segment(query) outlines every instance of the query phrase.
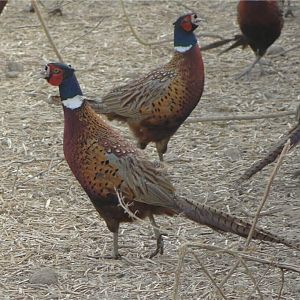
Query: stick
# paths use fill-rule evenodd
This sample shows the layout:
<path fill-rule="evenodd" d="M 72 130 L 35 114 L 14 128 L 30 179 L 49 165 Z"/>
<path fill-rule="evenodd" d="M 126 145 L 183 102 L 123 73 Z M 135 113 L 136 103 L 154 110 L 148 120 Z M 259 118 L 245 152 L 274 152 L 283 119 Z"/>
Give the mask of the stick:
<path fill-rule="evenodd" d="M 284 157 L 288 150 L 290 146 L 290 140 L 288 140 L 283 149 L 274 168 L 267 185 L 261 202 L 259 207 L 258 208 L 251 228 L 247 239 L 245 244 L 244 251 L 247 250 L 248 247 L 251 241 L 253 233 L 254 233 L 255 227 L 259 217 L 260 212 L 262 209 L 269 195 L 271 186 L 280 166 L 281 166 Z M 221 286 L 223 286 L 231 276 L 234 272 L 240 263 L 240 258 L 234 265 L 229 272 L 223 279 L 220 285 Z"/>
<path fill-rule="evenodd" d="M 42 27 L 53 49 L 60 62 L 64 63 L 63 62 L 63 59 L 54 42 L 46 25 L 43 17 L 42 16 L 37 3 L 36 0 L 31 0 L 31 3 L 38 17 Z"/>
<path fill-rule="evenodd" d="M 254 120 L 258 119 L 277 118 L 291 115 L 295 115 L 295 111 L 285 111 L 287 112 L 274 113 L 257 115 L 253 114 L 249 114 L 230 116 L 208 116 L 191 118 L 187 119 L 185 123 L 209 122 L 214 121 L 223 121 L 244 120 Z"/>

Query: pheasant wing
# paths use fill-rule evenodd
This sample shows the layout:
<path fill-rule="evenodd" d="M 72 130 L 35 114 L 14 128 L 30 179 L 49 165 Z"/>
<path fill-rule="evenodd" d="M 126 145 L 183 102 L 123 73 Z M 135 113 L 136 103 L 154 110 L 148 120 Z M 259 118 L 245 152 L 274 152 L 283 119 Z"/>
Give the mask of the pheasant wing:
<path fill-rule="evenodd" d="M 120 157 L 112 153 L 107 155 L 110 163 L 114 164 L 118 170 L 118 175 L 124 179 L 123 185 L 120 191 L 129 189 L 133 192 L 135 201 L 142 202 L 151 205 L 165 207 L 173 209 L 175 208 L 174 197 L 174 188 L 164 171 L 156 167 L 155 164 L 143 158 L 142 154 L 137 156 L 136 153 Z"/>
<path fill-rule="evenodd" d="M 143 118 L 151 113 L 152 105 L 154 101 L 163 97 L 168 92 L 168 88 L 176 74 L 175 70 L 168 70 L 156 69 L 141 79 L 132 81 L 127 84 L 114 89 L 102 98 L 97 101 L 93 106 L 98 113 L 110 114 L 111 113 L 127 118 Z"/>

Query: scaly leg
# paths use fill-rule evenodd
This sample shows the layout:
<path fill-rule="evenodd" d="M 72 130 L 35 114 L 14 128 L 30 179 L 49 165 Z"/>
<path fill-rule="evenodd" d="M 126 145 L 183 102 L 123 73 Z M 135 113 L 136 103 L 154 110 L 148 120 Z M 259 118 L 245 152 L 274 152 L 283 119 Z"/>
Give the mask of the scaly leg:
<path fill-rule="evenodd" d="M 156 147 L 158 154 L 160 162 L 161 161 L 163 161 L 163 154 L 166 153 L 167 149 L 167 146 L 169 141 L 171 137 L 171 136 L 168 137 L 158 142 L 156 142 Z"/>
<path fill-rule="evenodd" d="M 155 221 L 154 216 L 151 214 L 149 217 L 150 222 L 153 228 L 154 232 L 157 242 L 157 246 L 156 250 L 152 253 L 150 254 L 149 258 L 151 258 L 155 257 L 158 253 L 162 255 L 164 251 L 164 243 L 162 235 L 159 230 L 158 226 Z"/>
<path fill-rule="evenodd" d="M 118 230 L 115 232 L 113 232 L 113 245 L 112 258 L 115 259 L 119 259 L 121 258 L 121 254 L 120 256 L 118 249 L 119 251 L 118 242 Z"/>
<path fill-rule="evenodd" d="M 241 78 L 246 75 L 249 75 L 250 72 L 256 64 L 260 61 L 261 57 L 262 56 L 256 55 L 256 57 L 255 61 L 240 74 L 235 77 L 237 80 Z M 261 72 L 262 74 L 262 69 Z"/>

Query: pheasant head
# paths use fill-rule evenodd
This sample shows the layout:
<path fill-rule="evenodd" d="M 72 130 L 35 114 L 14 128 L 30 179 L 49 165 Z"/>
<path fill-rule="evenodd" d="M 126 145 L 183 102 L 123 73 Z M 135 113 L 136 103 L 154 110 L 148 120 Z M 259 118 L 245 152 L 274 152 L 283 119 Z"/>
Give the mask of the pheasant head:
<path fill-rule="evenodd" d="M 182 16 L 181 16 L 173 23 L 174 27 L 174 46 L 176 51 L 180 52 L 184 52 L 188 50 L 197 43 L 197 39 L 193 32 L 198 27 L 201 20 L 195 13 L 189 13 Z"/>
<path fill-rule="evenodd" d="M 42 76 L 53 86 L 59 86 L 60 96 L 62 101 L 68 99 L 83 95 L 75 74 L 75 70 L 69 65 L 61 63 L 48 63 L 42 72 Z"/>

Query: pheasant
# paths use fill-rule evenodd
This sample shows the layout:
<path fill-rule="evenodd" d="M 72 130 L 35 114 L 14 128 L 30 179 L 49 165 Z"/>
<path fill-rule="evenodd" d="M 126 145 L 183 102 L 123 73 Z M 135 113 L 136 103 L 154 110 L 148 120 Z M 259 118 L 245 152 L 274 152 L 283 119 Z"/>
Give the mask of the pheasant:
<path fill-rule="evenodd" d="M 231 46 L 220 53 L 221 54 L 239 46 L 245 47 L 250 46 L 256 57 L 253 63 L 236 78 L 240 78 L 249 73 L 258 62 L 261 65 L 260 61 L 268 49 L 280 36 L 284 21 L 283 20 L 282 13 L 278 5 L 278 2 L 273 0 L 240 0 L 237 7 L 237 20 L 242 34 L 235 35 L 234 38 L 221 40 L 203 47 L 202 48 L 203 51 L 221 46 L 230 42 L 234 42 Z"/>
<path fill-rule="evenodd" d="M 64 113 L 64 134 L 63 145 L 65 158 L 71 170 L 92 202 L 99 214 L 105 221 L 109 230 L 113 233 L 113 258 L 119 258 L 118 243 L 118 233 L 120 222 L 134 222 L 134 218 L 125 211 L 124 205 L 138 218 L 149 218 L 151 223 L 154 227 L 154 231 L 157 241 L 157 247 L 151 257 L 159 253 L 163 254 L 163 240 L 154 219 L 154 215 L 170 215 L 181 214 L 200 224 L 206 225 L 216 230 L 235 233 L 246 238 L 252 225 L 235 217 L 216 210 L 216 209 L 176 195 L 175 190 L 165 173 L 154 164 L 146 159 L 142 151 L 126 140 L 115 130 L 106 123 L 90 106 L 86 101 L 84 97 L 72 67 L 59 63 L 50 63 L 45 66 L 43 76 L 51 85 L 58 86 Z M 290 247 L 299 248 L 296 244 L 262 229 L 256 228 L 252 237 L 261 240 L 284 244 Z M 120 205 L 120 194 L 123 199 L 124 204 Z"/>
<path fill-rule="evenodd" d="M 274 145 L 271 149 L 265 156 L 265 157 L 258 161 L 254 163 L 251 167 L 247 169 L 244 173 L 238 180 L 236 184 L 237 185 L 238 185 L 242 182 L 249 179 L 258 172 L 260 171 L 266 166 L 275 161 L 282 151 L 286 143 L 290 138 L 291 147 L 290 149 L 295 147 L 296 146 L 300 143 L 300 107 L 299 105 L 297 114 L 298 124 L 292 128 L 289 132 L 282 137 L 279 142 Z"/>
<path fill-rule="evenodd" d="M 138 142 L 138 148 L 145 149 L 149 142 L 155 142 L 160 161 L 163 161 L 163 155 L 167 150 L 169 140 L 197 105 L 203 92 L 204 84 L 204 67 L 201 54 L 194 31 L 198 26 L 200 20 L 195 13 L 189 13 L 178 18 L 174 25 L 174 55 L 170 62 L 163 66 L 136 80 L 132 81 L 125 85 L 116 88 L 100 99 L 94 100 L 90 100 L 90 104 L 96 112 L 106 115 L 109 120 L 116 119 L 126 122 L 136 138 Z"/>

